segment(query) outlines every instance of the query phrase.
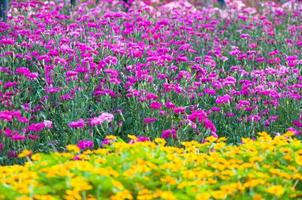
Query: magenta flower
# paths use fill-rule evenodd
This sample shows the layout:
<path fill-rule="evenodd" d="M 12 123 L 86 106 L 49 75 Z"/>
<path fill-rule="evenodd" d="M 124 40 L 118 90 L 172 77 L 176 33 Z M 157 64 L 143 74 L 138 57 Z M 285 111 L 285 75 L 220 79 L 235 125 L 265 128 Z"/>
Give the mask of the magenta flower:
<path fill-rule="evenodd" d="M 16 117 L 19 122 L 24 123 L 28 123 L 29 121 L 26 117 L 20 116 L 18 116 Z"/>
<path fill-rule="evenodd" d="M 150 138 L 145 136 L 137 136 L 136 140 L 130 140 L 129 143 L 132 144 L 138 142 L 145 142 L 150 141 Z"/>
<path fill-rule="evenodd" d="M 170 109 L 175 108 L 175 104 L 174 104 L 171 102 L 167 102 L 166 101 L 165 106 Z"/>
<path fill-rule="evenodd" d="M 45 127 L 45 124 L 42 122 L 38 123 L 35 123 L 28 126 L 27 129 L 29 131 L 38 132 L 42 131 Z"/>
<path fill-rule="evenodd" d="M 78 72 L 74 71 L 67 71 L 66 73 L 66 77 L 72 77 L 77 76 Z"/>
<path fill-rule="evenodd" d="M 145 124 L 150 124 L 155 122 L 159 119 L 155 118 L 145 118 L 144 121 Z"/>
<path fill-rule="evenodd" d="M 302 119 L 301 121 L 297 120 L 293 120 L 295 121 L 292 121 L 292 124 L 297 127 L 302 128 Z"/>
<path fill-rule="evenodd" d="M 112 114 L 108 113 L 103 113 L 99 116 L 91 119 L 90 124 L 92 126 L 96 126 L 101 124 L 105 122 L 111 122 L 113 120 L 114 116 Z"/>
<path fill-rule="evenodd" d="M 161 109 L 162 105 L 160 102 L 153 102 L 150 104 L 150 108 L 156 110 Z"/>
<path fill-rule="evenodd" d="M 286 130 L 293 132 L 296 136 L 301 134 L 301 131 L 299 131 L 292 127 L 290 127 Z"/>
<path fill-rule="evenodd" d="M 146 99 L 150 100 L 154 100 L 158 99 L 158 96 L 156 94 L 150 93 L 146 95 Z"/>
<path fill-rule="evenodd" d="M 80 156 L 79 155 L 75 155 L 73 159 L 74 160 L 81 160 Z"/>
<path fill-rule="evenodd" d="M 25 136 L 17 134 L 14 135 L 10 138 L 14 141 L 23 141 L 27 138 Z"/>
<path fill-rule="evenodd" d="M 35 140 L 39 139 L 39 135 L 29 134 L 26 136 L 31 140 Z"/>
<path fill-rule="evenodd" d="M 143 142 L 150 141 L 150 138 L 145 136 L 138 136 L 136 141 L 139 142 Z"/>
<path fill-rule="evenodd" d="M 78 142 L 77 146 L 82 150 L 93 148 L 94 144 L 93 141 L 89 140 L 82 140 Z"/>
<path fill-rule="evenodd" d="M 206 120 L 207 116 L 208 115 L 204 112 L 206 111 L 200 110 L 196 110 L 198 111 L 191 112 L 193 113 L 189 115 L 188 118 L 190 121 L 195 122 L 203 122 L 205 118 Z"/>
<path fill-rule="evenodd" d="M 212 133 L 216 133 L 216 127 L 211 120 L 207 119 L 204 120 L 204 125 L 207 129 L 211 130 Z"/>
<path fill-rule="evenodd" d="M 19 67 L 21 68 L 17 68 L 16 71 L 17 74 L 20 74 L 31 80 L 34 79 L 36 79 L 38 77 L 38 73 L 34 72 L 30 72 L 30 70 L 28 68 L 24 67 Z"/>
<path fill-rule="evenodd" d="M 39 132 L 46 128 L 52 128 L 52 122 L 48 120 L 45 120 L 45 121 L 37 123 L 34 123 L 28 126 L 27 129 L 28 131 Z"/>
<path fill-rule="evenodd" d="M 116 139 L 110 139 L 106 138 L 102 140 L 101 145 L 102 146 L 104 146 L 112 144 Z"/>
<path fill-rule="evenodd" d="M 23 75 L 31 73 L 29 69 L 25 67 L 18 67 L 20 68 L 16 68 L 16 73 L 18 74 L 22 74 Z"/>
<path fill-rule="evenodd" d="M 176 138 L 177 136 L 177 131 L 174 129 L 170 129 L 162 131 L 162 133 L 161 137 L 166 139 L 171 137 L 172 138 Z"/>
<path fill-rule="evenodd" d="M 216 104 L 225 104 L 230 103 L 231 99 L 231 96 L 227 94 L 222 96 L 217 97 L 216 102 Z"/>
<path fill-rule="evenodd" d="M 220 112 L 221 110 L 221 108 L 214 106 L 211 108 L 212 113 L 213 112 Z"/>
<path fill-rule="evenodd" d="M 205 93 L 212 96 L 216 94 L 216 91 L 213 89 L 209 88 L 205 88 L 204 90 L 204 94 Z"/>
<path fill-rule="evenodd" d="M 48 120 L 44 120 L 43 125 L 44 123 L 45 128 L 52 128 L 52 121 Z"/>
<path fill-rule="evenodd" d="M 173 109 L 173 112 L 177 114 L 181 114 L 185 113 L 185 107 L 177 107 Z"/>
<path fill-rule="evenodd" d="M 78 119 L 80 120 L 70 122 L 69 124 L 68 122 L 68 126 L 71 128 L 84 128 L 85 124 L 85 121 L 82 119 Z"/>
<path fill-rule="evenodd" d="M 9 113 L 11 112 L 7 111 L 1 111 L 0 114 L 0 120 L 6 121 L 9 122 L 13 120 L 13 115 Z"/>

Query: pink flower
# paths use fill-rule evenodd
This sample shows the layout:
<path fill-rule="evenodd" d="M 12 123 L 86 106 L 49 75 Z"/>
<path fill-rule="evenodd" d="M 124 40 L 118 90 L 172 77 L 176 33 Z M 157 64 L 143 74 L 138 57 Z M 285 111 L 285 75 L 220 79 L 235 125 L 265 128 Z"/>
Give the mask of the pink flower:
<path fill-rule="evenodd" d="M 203 124 L 207 129 L 211 130 L 212 134 L 216 133 L 216 128 L 214 124 L 211 120 L 209 120 L 206 113 L 202 110 L 200 110 L 192 112 L 192 114 L 188 116 L 188 119 L 193 122 L 197 123 L 198 122 L 203 123 Z"/>
<path fill-rule="evenodd" d="M 222 96 L 217 97 L 216 102 L 218 104 L 225 104 L 230 103 L 231 99 L 231 96 L 227 94 Z"/>
<path fill-rule="evenodd" d="M 207 113 L 206 115 L 205 111 L 201 110 L 196 110 L 198 111 L 191 112 L 193 113 L 189 115 L 188 118 L 190 121 L 195 122 L 203 122 L 206 117 L 207 119 Z"/>
<path fill-rule="evenodd" d="M 161 137 L 166 139 L 170 137 L 172 138 L 176 138 L 177 137 L 177 133 L 176 135 L 177 131 L 174 129 L 170 129 L 162 131 L 162 133 Z"/>
<path fill-rule="evenodd" d="M 82 119 L 77 120 L 79 121 L 73 121 L 69 123 L 68 124 L 69 127 L 72 128 L 83 128 L 85 125 L 85 121 Z"/>
<path fill-rule="evenodd" d="M 204 90 L 204 94 L 205 93 L 212 96 L 216 94 L 216 91 L 213 89 L 209 88 L 205 88 Z"/>
<path fill-rule="evenodd" d="M 99 116 L 91 119 L 90 124 L 92 126 L 96 126 L 102 124 L 104 122 L 111 122 L 113 120 L 114 116 L 112 114 L 108 113 L 103 113 Z"/>
<path fill-rule="evenodd" d="M 27 129 L 29 131 L 38 132 L 42 131 L 45 127 L 45 126 L 44 122 L 38 122 L 40 123 L 35 123 L 28 126 Z"/>
<path fill-rule="evenodd" d="M 82 150 L 90 148 L 93 148 L 94 144 L 93 141 L 89 140 L 82 140 L 78 142 L 77 146 Z"/>
<path fill-rule="evenodd" d="M 216 128 L 212 121 L 208 119 L 205 119 L 204 121 L 204 125 L 207 129 L 211 130 L 212 133 L 216 133 Z"/>
<path fill-rule="evenodd" d="M 146 95 L 146 99 L 150 100 L 154 100 L 158 99 L 158 96 L 152 93 L 150 93 Z"/>
<path fill-rule="evenodd" d="M 143 142 L 150 141 L 150 138 L 145 136 L 138 136 L 136 141 L 139 142 Z"/>
<path fill-rule="evenodd" d="M 166 101 L 165 106 L 170 109 L 175 107 L 175 105 L 171 102 L 167 102 Z"/>
<path fill-rule="evenodd" d="M 152 102 L 150 105 L 151 110 L 152 109 L 155 109 L 156 110 L 161 108 L 162 106 L 162 104 L 158 102 Z"/>
<path fill-rule="evenodd" d="M 39 136 L 37 135 L 29 134 L 27 137 L 31 140 L 35 140 L 39 139 Z"/>
<path fill-rule="evenodd" d="M 80 156 L 79 155 L 75 155 L 73 159 L 74 160 L 81 160 Z"/>
<path fill-rule="evenodd" d="M 30 70 L 28 68 L 24 67 L 19 67 L 21 68 L 17 68 L 16 71 L 17 74 L 20 74 L 31 80 L 34 79 L 36 79 L 38 77 L 38 73 L 34 72 L 30 72 Z"/>
<path fill-rule="evenodd" d="M 145 142 L 150 141 L 150 138 L 145 136 L 138 136 L 136 140 L 130 140 L 129 143 L 132 144 L 138 142 Z"/>
<path fill-rule="evenodd" d="M 23 75 L 31 73 L 30 72 L 30 70 L 28 68 L 24 67 L 20 67 L 16 69 L 16 73 L 19 74 Z"/>
<path fill-rule="evenodd" d="M 14 141 L 23 141 L 27 138 L 25 136 L 17 134 L 14 135 L 10 138 Z"/>
<path fill-rule="evenodd" d="M 144 121 L 145 124 L 148 124 L 156 122 L 158 119 L 156 118 L 145 118 Z"/>
<path fill-rule="evenodd" d="M 78 72 L 74 71 L 67 71 L 66 73 L 66 77 L 70 77 L 77 76 Z"/>
<path fill-rule="evenodd" d="M 6 121 L 9 122 L 13 120 L 13 115 L 8 111 L 1 111 L 0 114 L 0 120 Z"/>
<path fill-rule="evenodd" d="M 45 120 L 45 121 L 37 123 L 34 123 L 28 126 L 27 129 L 28 131 L 39 132 L 46 128 L 52 128 L 52 122 L 48 120 Z"/>
<path fill-rule="evenodd" d="M 101 146 L 104 146 L 112 144 L 114 142 L 115 142 L 116 139 L 110 139 L 106 138 L 102 140 L 104 141 L 101 142 Z"/>
<path fill-rule="evenodd" d="M 302 119 L 301 121 L 297 120 L 293 120 L 295 121 L 292 121 L 292 124 L 297 127 L 301 128 L 302 126 Z"/>
<path fill-rule="evenodd" d="M 185 113 L 185 107 L 177 107 L 173 109 L 173 112 L 177 114 Z"/>
<path fill-rule="evenodd" d="M 52 128 L 52 121 L 48 120 L 44 120 L 44 122 L 43 123 L 46 128 Z"/>
<path fill-rule="evenodd" d="M 24 123 L 28 123 L 29 121 L 26 117 L 20 116 L 18 116 L 16 117 L 19 122 Z"/>
<path fill-rule="evenodd" d="M 292 132 L 296 135 L 300 135 L 301 133 L 301 131 L 299 131 L 292 127 L 288 128 L 287 130 Z"/>
<path fill-rule="evenodd" d="M 211 109 L 212 112 L 220 112 L 221 109 L 219 107 L 213 106 Z"/>

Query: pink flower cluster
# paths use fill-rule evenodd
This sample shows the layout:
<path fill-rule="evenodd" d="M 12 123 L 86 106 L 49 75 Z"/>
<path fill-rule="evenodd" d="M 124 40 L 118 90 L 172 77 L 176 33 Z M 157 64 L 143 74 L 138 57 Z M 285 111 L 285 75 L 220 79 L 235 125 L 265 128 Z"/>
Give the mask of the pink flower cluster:
<path fill-rule="evenodd" d="M 23 147 L 30 147 L 27 140 L 34 141 L 33 150 L 50 146 L 60 147 L 71 141 L 79 142 L 79 148 L 90 148 L 92 143 L 82 139 L 95 137 L 92 141 L 102 141 L 105 134 L 114 134 L 125 135 L 135 133 L 141 135 L 141 140 L 158 136 L 180 140 L 202 139 L 206 136 L 227 136 L 235 142 L 246 136 L 254 137 L 257 131 L 280 132 L 292 129 L 298 137 L 302 130 L 302 77 L 301 73 L 302 59 L 302 4 L 292 1 L 287 6 L 266 1 L 258 11 L 244 5 L 241 0 L 228 1 L 227 9 L 220 10 L 214 4 L 207 7 L 195 7 L 187 1 L 174 1 L 166 5 L 158 3 L 156 9 L 149 3 L 134 0 L 126 13 L 119 0 L 101 1 L 97 6 L 93 0 L 82 1 L 67 14 L 70 5 L 63 2 L 36 1 L 12 1 L 8 23 L 0 22 L 0 142 L 0 151 L 13 158 Z M 112 141 L 104 139 L 103 144 L 107 144 Z M 46 131 L 52 132 L 44 137 Z"/>

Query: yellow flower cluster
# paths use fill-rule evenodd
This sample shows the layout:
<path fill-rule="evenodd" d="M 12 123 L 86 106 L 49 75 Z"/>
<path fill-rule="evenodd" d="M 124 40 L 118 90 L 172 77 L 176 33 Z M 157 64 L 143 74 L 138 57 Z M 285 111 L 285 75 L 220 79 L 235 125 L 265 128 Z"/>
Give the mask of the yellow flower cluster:
<path fill-rule="evenodd" d="M 241 145 L 229 145 L 225 142 L 225 138 L 208 137 L 203 144 L 195 141 L 183 142 L 181 147 L 166 146 L 165 140 L 158 138 L 154 141 L 140 142 L 129 144 L 120 140 L 102 149 L 82 151 L 70 144 L 67 148 L 69 152 L 45 154 L 33 154 L 29 151 L 23 151 L 19 157 L 27 157 L 28 161 L 24 165 L 0 166 L 0 199 L 40 200 L 63 199 L 69 200 L 86 199 L 106 199 L 119 200 L 126 199 L 130 200 L 135 199 L 141 200 L 156 199 L 174 200 L 209 199 L 298 199 L 302 197 L 302 145 L 300 141 L 292 137 L 292 132 L 287 132 L 281 136 L 271 137 L 263 131 L 256 140 L 243 139 Z"/>

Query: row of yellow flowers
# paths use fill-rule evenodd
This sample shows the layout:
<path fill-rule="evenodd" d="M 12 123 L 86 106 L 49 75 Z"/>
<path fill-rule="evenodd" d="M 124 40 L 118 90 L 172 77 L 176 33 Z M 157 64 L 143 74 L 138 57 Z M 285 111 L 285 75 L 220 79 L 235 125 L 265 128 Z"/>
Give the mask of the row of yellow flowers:
<path fill-rule="evenodd" d="M 110 199 L 114 200 L 131 199 L 145 200 L 152 199 L 165 199 L 169 200 L 178 199 L 256 199 L 297 199 L 302 198 L 302 147 L 301 142 L 293 137 L 291 132 L 272 138 L 263 131 L 256 140 L 244 139 L 240 145 L 229 145 L 225 143 L 225 138 L 219 138 L 209 137 L 203 144 L 195 141 L 181 143 L 183 147 L 166 146 L 165 140 L 159 138 L 152 141 L 126 143 L 112 136 L 108 137 L 113 143 L 101 149 L 81 151 L 76 145 L 67 146 L 68 151 L 61 153 L 56 152 L 48 154 L 33 154 L 29 151 L 24 151 L 18 156 L 28 159 L 24 165 L 0 166 L 0 199 L 20 199 L 24 200 L 31 199 L 39 200 L 58 199 L 74 200 L 79 199 Z M 135 141 L 135 137 L 131 136 L 132 141 Z"/>

